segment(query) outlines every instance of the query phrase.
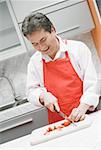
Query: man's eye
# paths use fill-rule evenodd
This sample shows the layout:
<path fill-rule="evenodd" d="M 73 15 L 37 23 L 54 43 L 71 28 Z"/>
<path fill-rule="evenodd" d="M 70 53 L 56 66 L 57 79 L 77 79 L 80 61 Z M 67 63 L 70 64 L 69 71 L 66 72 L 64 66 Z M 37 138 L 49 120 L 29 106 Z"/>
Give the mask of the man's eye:
<path fill-rule="evenodd" d="M 37 46 L 39 44 L 35 43 L 32 43 L 33 46 Z"/>
<path fill-rule="evenodd" d="M 43 42 L 47 39 L 45 38 L 44 38 L 40 41 Z"/>

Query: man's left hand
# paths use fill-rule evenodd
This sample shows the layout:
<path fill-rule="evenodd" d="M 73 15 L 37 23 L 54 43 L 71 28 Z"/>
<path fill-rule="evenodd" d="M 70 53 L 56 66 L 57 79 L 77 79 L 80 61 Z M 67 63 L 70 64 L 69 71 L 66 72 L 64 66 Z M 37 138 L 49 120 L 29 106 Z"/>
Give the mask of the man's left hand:
<path fill-rule="evenodd" d="M 86 104 L 82 103 L 78 106 L 78 107 L 73 109 L 69 117 L 71 119 L 76 122 L 79 121 L 86 119 L 85 118 L 85 114 L 87 110 L 88 110 L 90 106 Z"/>

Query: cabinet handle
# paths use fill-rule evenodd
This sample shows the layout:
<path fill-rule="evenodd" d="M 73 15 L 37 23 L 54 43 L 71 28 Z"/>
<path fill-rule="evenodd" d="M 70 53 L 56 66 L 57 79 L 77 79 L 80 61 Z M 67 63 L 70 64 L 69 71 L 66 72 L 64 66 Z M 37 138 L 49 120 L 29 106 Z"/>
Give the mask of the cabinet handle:
<path fill-rule="evenodd" d="M 9 122 L 7 123 L 5 124 L 7 125 L 3 124 L 0 125 L 1 126 L 2 125 L 2 127 L 0 127 L 0 133 L 1 132 L 14 128 L 19 126 L 22 125 L 32 122 L 34 120 L 31 118 L 29 118 L 25 120 L 20 121 L 22 120 L 18 120 L 17 122 L 15 121 L 14 125 L 11 120 L 10 124 Z M 13 119 L 13 121 L 14 121 L 14 120 Z"/>
<path fill-rule="evenodd" d="M 80 28 L 80 25 L 78 25 L 67 29 L 60 32 L 58 32 L 58 34 L 62 34 L 66 32 L 68 32 L 72 30 L 74 30 Z"/>

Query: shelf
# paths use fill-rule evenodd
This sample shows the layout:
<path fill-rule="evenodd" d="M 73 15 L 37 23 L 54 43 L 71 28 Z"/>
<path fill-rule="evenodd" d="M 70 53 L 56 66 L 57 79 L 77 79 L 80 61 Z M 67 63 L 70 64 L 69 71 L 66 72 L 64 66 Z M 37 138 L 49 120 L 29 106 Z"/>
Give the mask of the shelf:
<path fill-rule="evenodd" d="M 12 47 L 19 45 L 20 45 L 20 41 L 19 40 L 16 32 L 14 27 L 10 27 L 12 28 L 8 28 L 2 31 L 0 31 L 0 44 L 1 42 L 0 47 L 0 52 L 5 51 Z"/>
<path fill-rule="evenodd" d="M 15 56 L 22 54 L 26 52 L 26 48 L 25 44 L 23 40 L 22 34 L 20 30 L 14 14 L 14 10 L 13 12 L 12 7 L 10 1 L 11 0 L 4 0 L 2 1 L 0 0 L 0 21 L 1 19 L 0 26 L 0 61 L 2 61 L 6 59 L 8 59 Z"/>
<path fill-rule="evenodd" d="M 29 101 L 26 99 L 21 99 L 23 100 L 13 102 L 3 106 L 0 108 L 0 111 L 3 111 L 9 109 L 13 107 L 16 107 L 23 104 L 27 103 Z"/>
<path fill-rule="evenodd" d="M 3 51 L 0 53 L 0 61 L 6 60 L 5 59 L 13 58 L 11 58 L 18 55 L 23 54 L 23 53 L 26 53 L 25 48 L 22 47 L 21 45 L 20 46 L 17 46 L 7 49 L 7 51 Z M 8 52 L 7 51 L 8 51 Z"/>
<path fill-rule="evenodd" d="M 5 0 L 0 0 L 0 3 L 5 2 Z"/>
<path fill-rule="evenodd" d="M 3 32 L 5 32 L 9 30 L 15 29 L 15 27 L 13 26 L 7 26 L 6 28 L 0 29 L 1 34 Z"/>

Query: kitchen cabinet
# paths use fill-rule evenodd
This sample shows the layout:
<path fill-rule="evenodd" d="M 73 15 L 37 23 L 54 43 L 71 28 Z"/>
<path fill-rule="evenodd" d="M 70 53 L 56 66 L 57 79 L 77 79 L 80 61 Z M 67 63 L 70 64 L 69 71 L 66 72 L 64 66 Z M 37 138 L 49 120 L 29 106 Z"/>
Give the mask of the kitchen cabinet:
<path fill-rule="evenodd" d="M 45 0 L 47 1 L 37 1 L 33 0 L 29 1 L 23 0 L 19 1 L 15 0 L 16 1 L 10 0 L 11 2 L 12 7 L 18 22 L 19 26 L 21 26 L 23 20 L 29 13 L 34 12 L 41 12 L 47 15 L 53 23 L 57 30 L 57 34 L 60 35 L 65 38 L 73 37 L 74 36 L 82 33 L 85 32 L 91 31 L 94 27 L 94 25 L 89 8 L 87 1 L 88 0 L 69 0 L 51 1 Z M 26 45 L 28 46 L 28 42 Z"/>
<path fill-rule="evenodd" d="M 11 6 L 9 0 L 0 0 L 0 61 L 6 59 L 10 58 L 10 57 L 18 55 L 23 53 L 26 52 L 26 49 L 23 38 L 22 37 L 21 32 L 16 21 L 16 18 L 15 17 Z"/>
<path fill-rule="evenodd" d="M 61 1 L 63 0 L 56 2 L 58 1 L 33 1 L 35 0 L 29 1 L 15 1 L 11 0 L 11 2 L 13 9 L 15 13 L 15 15 L 19 24 L 21 24 L 26 15 L 27 15 L 33 11 L 34 12 L 39 11 L 37 12 L 41 12 L 47 15 L 51 20 L 56 27 L 58 34 L 62 34 L 66 32 L 68 32 L 68 36 L 72 36 L 74 34 L 78 34 L 85 31 L 91 30 L 94 26 L 89 9 L 88 5 L 86 0 L 75 0 L 77 1 L 71 0 L 67 0 Z M 24 3 L 24 8 L 23 6 Z M 85 16 L 84 14 L 85 11 Z"/>
<path fill-rule="evenodd" d="M 14 107 L 10 108 L 0 112 L 0 144 L 8 141 L 13 140 L 19 137 L 29 134 L 35 129 L 43 126 L 47 124 L 48 124 L 47 116 L 47 112 L 45 108 L 41 108 L 35 109 L 34 108 L 28 101 L 27 103 Z"/>
<path fill-rule="evenodd" d="M 59 4 L 57 3 L 62 3 L 60 2 L 64 0 L 54 0 L 56 1 L 52 0 L 44 0 L 46 1 L 42 0 L 39 1 L 35 0 L 18 0 L 20 1 L 16 0 L 10 0 L 14 11 L 15 15 L 17 19 L 18 23 L 21 23 L 26 16 L 33 11 L 41 10 L 45 8 L 49 8 L 50 5 L 50 7 Z"/>

